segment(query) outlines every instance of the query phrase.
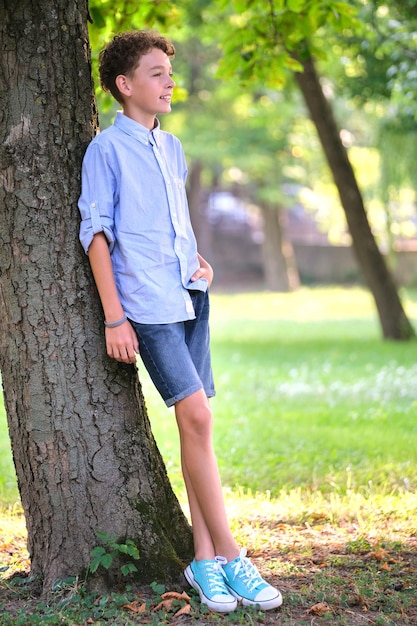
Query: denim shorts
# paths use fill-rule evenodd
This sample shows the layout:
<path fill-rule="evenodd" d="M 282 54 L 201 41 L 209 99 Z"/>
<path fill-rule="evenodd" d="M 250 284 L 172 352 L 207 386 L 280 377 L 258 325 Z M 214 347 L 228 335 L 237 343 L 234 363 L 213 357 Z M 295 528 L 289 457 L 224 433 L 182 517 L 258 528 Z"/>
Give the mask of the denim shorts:
<path fill-rule="evenodd" d="M 130 320 L 138 338 L 140 356 L 155 386 L 168 407 L 172 406 L 179 401 L 203 388 L 208 397 L 213 397 L 215 393 L 211 364 L 209 322 L 209 298 L 208 293 L 195 290 L 189 290 L 195 312 L 196 318 L 182 322 L 163 324 L 142 324 Z"/>

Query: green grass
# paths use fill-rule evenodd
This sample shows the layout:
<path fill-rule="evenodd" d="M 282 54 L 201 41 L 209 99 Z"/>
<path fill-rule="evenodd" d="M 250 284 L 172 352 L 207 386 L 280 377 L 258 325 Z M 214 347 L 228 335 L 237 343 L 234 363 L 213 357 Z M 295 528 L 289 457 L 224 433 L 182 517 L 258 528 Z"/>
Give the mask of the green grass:
<path fill-rule="evenodd" d="M 216 295 L 212 297 L 212 346 L 217 395 L 212 401 L 215 417 L 215 443 L 224 484 L 232 488 L 241 487 L 277 496 L 284 487 L 345 493 L 352 489 L 367 493 L 374 490 L 385 493 L 417 487 L 417 366 L 415 342 L 383 342 L 370 296 L 361 289 L 303 289 L 295 294 L 260 294 Z M 146 375 L 140 372 L 156 438 L 164 455 L 174 484 L 179 488 L 181 483 L 176 428 L 174 421 L 159 399 Z M 417 316 L 416 303 L 409 294 L 405 299 L 409 315 Z"/>
<path fill-rule="evenodd" d="M 11 507 L 19 501 L 19 496 L 17 486 L 9 436 L 8 434 L 7 421 L 3 402 L 1 396 L 0 401 L 0 507 Z"/>
<path fill-rule="evenodd" d="M 349 491 L 388 493 L 415 489 L 417 484 L 417 367 L 416 342 L 388 342 L 381 339 L 379 325 L 370 295 L 363 289 L 305 289 L 293 294 L 254 293 L 230 295 L 212 294 L 212 347 L 217 396 L 212 401 L 215 418 L 215 444 L 224 485 L 233 489 L 240 488 L 278 495 L 284 489 L 298 488 L 343 494 Z M 166 409 L 140 364 L 140 374 L 156 439 L 163 454 L 174 488 L 181 493 L 182 488 L 177 430 L 172 412 Z M 12 505 L 18 498 L 4 411 L 0 407 L 0 504 Z M 417 319 L 417 295 L 413 292 L 403 293 L 403 300 L 410 318 Z"/>

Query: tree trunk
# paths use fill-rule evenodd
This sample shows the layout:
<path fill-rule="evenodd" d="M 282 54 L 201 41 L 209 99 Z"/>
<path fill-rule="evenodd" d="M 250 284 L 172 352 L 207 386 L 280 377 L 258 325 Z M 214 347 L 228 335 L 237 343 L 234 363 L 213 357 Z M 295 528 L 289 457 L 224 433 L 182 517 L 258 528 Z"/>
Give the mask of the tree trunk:
<path fill-rule="evenodd" d="M 380 320 L 384 337 L 388 339 L 405 340 L 416 336 L 414 331 L 403 309 L 394 280 L 377 245 L 369 224 L 361 195 L 347 152 L 342 143 L 331 108 L 322 90 L 312 59 L 302 60 L 304 71 L 294 75 L 300 87 L 312 119 L 315 125 L 339 194 L 351 236 L 354 250 L 364 277 L 373 295 Z"/>
<path fill-rule="evenodd" d="M 151 432 L 135 367 L 118 364 L 105 355 L 102 311 L 87 260 L 78 241 L 79 216 L 77 206 L 82 155 L 96 128 L 87 27 L 87 0 L 0 0 L 0 38 L 2 42 L 0 80 L 0 108 L 2 119 L 0 134 L 0 362 L 10 436 L 21 498 L 26 518 L 32 573 L 41 580 L 46 594 L 55 580 L 84 573 L 90 562 L 90 550 L 99 543 L 95 531 L 134 541 L 139 550 L 138 577 L 142 582 L 176 579 L 182 566 L 181 560 L 192 556 L 191 531 L 168 481 L 166 470 Z"/>
<path fill-rule="evenodd" d="M 299 277 L 292 245 L 285 235 L 285 230 L 282 223 L 283 219 L 281 208 L 262 202 L 260 206 L 262 211 L 264 239 L 262 246 L 262 257 L 264 273 L 267 288 L 272 291 L 283 292 L 289 292 L 298 289 L 299 285 Z"/>
<path fill-rule="evenodd" d="M 193 228 L 198 244 L 198 249 L 204 258 L 208 259 L 212 258 L 212 226 L 209 222 L 205 213 L 201 212 L 202 192 L 202 187 L 201 178 L 203 167 L 201 160 L 194 160 L 190 166 L 188 178 L 188 202 L 190 211 L 190 215 Z"/>

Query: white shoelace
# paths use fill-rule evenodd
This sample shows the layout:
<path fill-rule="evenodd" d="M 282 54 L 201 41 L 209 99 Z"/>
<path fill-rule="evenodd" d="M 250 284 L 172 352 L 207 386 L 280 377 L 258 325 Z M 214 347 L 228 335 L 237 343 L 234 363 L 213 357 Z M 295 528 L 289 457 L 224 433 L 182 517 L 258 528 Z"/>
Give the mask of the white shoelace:
<path fill-rule="evenodd" d="M 231 566 L 233 570 L 234 579 L 240 578 L 245 585 L 252 591 L 261 584 L 265 583 L 264 582 L 256 567 L 252 564 L 246 556 L 246 549 L 242 548 L 239 555 L 239 559 Z"/>
<path fill-rule="evenodd" d="M 206 574 L 210 591 L 214 594 L 216 593 L 227 594 L 227 590 L 223 581 L 223 577 L 226 578 L 226 575 L 222 567 L 219 562 L 215 561 L 216 562 L 209 562 L 204 565 L 204 569 Z"/>

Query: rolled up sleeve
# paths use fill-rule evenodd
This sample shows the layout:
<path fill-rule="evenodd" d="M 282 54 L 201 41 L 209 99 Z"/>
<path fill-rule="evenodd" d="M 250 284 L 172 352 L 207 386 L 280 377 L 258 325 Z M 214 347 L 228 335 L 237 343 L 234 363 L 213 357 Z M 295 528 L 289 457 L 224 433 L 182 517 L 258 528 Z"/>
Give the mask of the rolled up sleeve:
<path fill-rule="evenodd" d="M 117 200 L 117 179 L 111 163 L 111 155 L 93 141 L 88 148 L 83 161 L 82 172 L 82 189 L 78 204 L 81 216 L 80 235 L 80 241 L 86 253 L 95 235 L 100 232 L 104 233 L 109 244 L 110 252 L 113 248 L 115 240 L 114 235 L 114 213 Z"/>

